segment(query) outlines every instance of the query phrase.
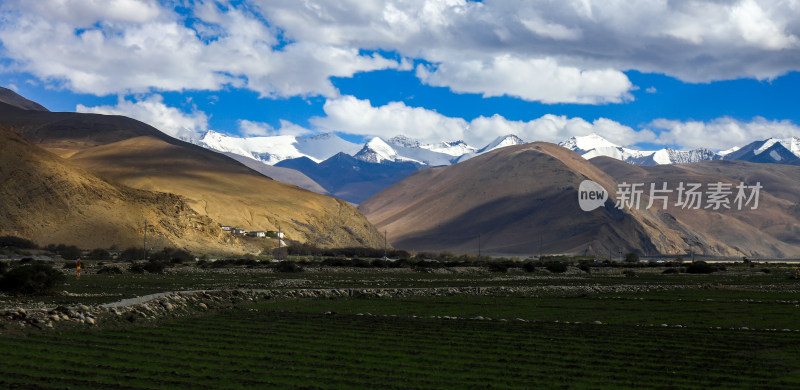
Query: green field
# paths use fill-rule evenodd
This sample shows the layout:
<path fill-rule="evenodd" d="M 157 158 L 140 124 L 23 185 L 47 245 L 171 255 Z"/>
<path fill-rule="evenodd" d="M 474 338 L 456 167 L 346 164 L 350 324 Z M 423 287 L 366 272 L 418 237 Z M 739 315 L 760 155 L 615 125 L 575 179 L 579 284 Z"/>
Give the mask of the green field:
<path fill-rule="evenodd" d="M 635 269 L 635 276 L 625 276 L 622 269 L 598 269 L 588 273 L 551 274 L 547 273 L 431 272 L 347 269 L 341 270 L 312 269 L 294 275 L 248 269 L 200 272 L 187 268 L 163 275 L 88 275 L 67 281 L 68 296 L 38 297 L 51 305 L 82 301 L 107 302 L 122 298 L 170 290 L 256 288 L 413 288 L 467 286 L 495 287 L 490 294 L 383 298 L 296 299 L 241 301 L 220 306 L 208 312 L 193 311 L 177 312 L 155 320 L 114 317 L 95 327 L 65 326 L 43 331 L 0 324 L 0 388 L 132 388 L 153 389 L 176 388 L 412 389 L 465 388 L 697 388 L 783 389 L 800 387 L 800 284 L 791 277 L 795 266 L 773 265 L 770 272 L 747 267 L 730 267 L 727 271 L 706 275 L 662 274 L 660 269 Z"/>
<path fill-rule="evenodd" d="M 17 385 L 62 388 L 267 388 L 529 388 L 552 387 L 581 388 L 795 388 L 800 385 L 800 333 L 779 331 L 785 325 L 797 328 L 800 311 L 795 305 L 771 299 L 757 302 L 740 302 L 740 293 L 713 292 L 706 298 L 689 301 L 657 297 L 572 297 L 554 298 L 496 297 L 447 297 L 400 299 L 339 299 L 263 302 L 189 318 L 165 319 L 154 324 L 117 326 L 96 330 L 42 332 L 6 335 L 0 349 L 0 385 L 8 388 Z M 739 330 L 739 326 L 774 328 L 779 330 Z M 493 320 L 469 319 L 479 315 Z"/>

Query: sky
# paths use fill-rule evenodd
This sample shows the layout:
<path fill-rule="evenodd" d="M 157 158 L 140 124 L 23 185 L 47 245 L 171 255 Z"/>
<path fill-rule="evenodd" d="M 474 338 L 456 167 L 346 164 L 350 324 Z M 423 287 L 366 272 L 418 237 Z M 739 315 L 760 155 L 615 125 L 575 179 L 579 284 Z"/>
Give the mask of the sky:
<path fill-rule="evenodd" d="M 427 142 L 463 140 L 479 148 L 500 136 L 514 133 L 526 141 L 556 142 L 594 132 L 618 144 L 643 148 L 706 148 L 721 150 L 772 137 L 800 136 L 800 71 L 800 1 L 590 0 L 473 1 L 455 0 L 239 0 L 235 1 L 145 0 L 3 0 L 0 4 L 0 84 L 52 110 L 125 115 L 149 123 L 168 134 L 185 139 L 196 139 L 209 129 L 234 136 L 310 135 L 332 131 L 351 141 L 403 135 Z"/>

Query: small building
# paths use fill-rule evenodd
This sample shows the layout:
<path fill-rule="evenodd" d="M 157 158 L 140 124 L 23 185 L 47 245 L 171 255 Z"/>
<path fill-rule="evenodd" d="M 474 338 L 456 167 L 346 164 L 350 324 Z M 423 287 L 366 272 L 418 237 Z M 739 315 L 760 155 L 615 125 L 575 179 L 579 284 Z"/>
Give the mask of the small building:
<path fill-rule="evenodd" d="M 261 238 L 265 238 L 266 236 L 266 232 L 264 231 L 251 231 L 247 233 L 247 236 Z"/>
<path fill-rule="evenodd" d="M 221 226 L 221 229 L 226 232 L 231 232 L 233 229 L 233 227 L 229 226 Z"/>

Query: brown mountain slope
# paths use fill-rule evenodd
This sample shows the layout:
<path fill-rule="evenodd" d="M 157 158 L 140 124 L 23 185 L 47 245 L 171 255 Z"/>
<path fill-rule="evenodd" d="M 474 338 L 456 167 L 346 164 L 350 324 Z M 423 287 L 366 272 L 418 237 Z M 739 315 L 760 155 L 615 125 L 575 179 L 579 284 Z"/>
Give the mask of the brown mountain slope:
<path fill-rule="evenodd" d="M 88 114 L 39 112 L 23 110 L 0 102 L 0 123 L 9 127 L 31 142 L 63 157 L 75 156 L 74 161 L 90 171 L 103 177 L 134 188 L 171 193 L 185 197 L 194 211 L 222 223 L 253 230 L 274 230 L 281 228 L 290 239 L 327 246 L 380 246 L 382 241 L 379 233 L 354 207 L 344 202 L 272 180 L 225 156 L 170 137 L 150 126 L 126 117 Z"/>
<path fill-rule="evenodd" d="M 229 251 L 233 248 L 243 253 L 247 248 L 232 241 L 230 236 L 220 230 L 218 224 L 206 217 L 198 215 L 178 196 L 132 189 L 112 184 L 63 159 L 28 142 L 10 130 L 0 127 L 0 228 L 0 234 L 13 234 L 32 239 L 41 245 L 62 243 L 78 245 L 85 248 L 141 245 L 145 218 L 149 221 L 150 244 L 157 246 L 171 245 L 192 250 Z"/>
<path fill-rule="evenodd" d="M 741 161 L 712 161 L 699 163 L 630 168 L 630 164 L 609 158 L 596 158 L 591 160 L 593 164 L 614 177 L 618 182 L 639 183 L 668 183 L 668 188 L 676 189 L 680 183 L 701 183 L 706 190 L 709 184 L 718 182 L 729 183 L 734 193 L 729 200 L 734 200 L 737 185 L 743 182 L 751 186 L 759 182 L 763 187 L 760 191 L 758 208 L 746 207 L 739 211 L 737 205 L 731 203 L 731 209 L 721 208 L 717 211 L 706 209 L 707 203 L 702 204 L 700 209 L 676 208 L 677 192 L 671 193 L 667 210 L 662 212 L 673 216 L 684 229 L 691 234 L 695 249 L 703 253 L 775 257 L 796 257 L 800 255 L 800 167 L 786 165 L 749 163 Z M 659 200 L 656 207 L 662 207 Z"/>
<path fill-rule="evenodd" d="M 44 111 L 45 112 L 49 110 L 37 103 L 27 99 L 21 96 L 15 92 L 7 88 L 0 87 L 0 102 L 5 103 L 18 108 L 26 110 Z"/>
<path fill-rule="evenodd" d="M 182 142 L 172 138 L 156 129 L 143 123 L 127 117 L 63 112 L 46 112 L 26 110 L 4 103 L 0 103 L 0 123 L 29 141 L 63 157 L 68 157 L 78 151 L 139 136 L 149 136 L 169 142 Z"/>
<path fill-rule="evenodd" d="M 72 156 L 70 160 L 104 177 L 134 188 L 166 192 L 183 196 L 195 211 L 227 225 L 237 226 L 250 230 L 282 230 L 291 239 L 323 246 L 380 246 L 382 241 L 379 233 L 354 207 L 345 202 L 272 180 L 222 155 L 193 145 L 182 143 L 169 143 L 153 137 L 143 136 L 86 149 Z"/>
<path fill-rule="evenodd" d="M 722 161 L 651 167 L 638 167 L 609 158 L 598 158 L 588 162 L 576 154 L 552 144 L 534 143 L 500 149 L 453 166 L 423 170 L 387 189 L 362 204 L 359 209 L 381 230 L 386 229 L 393 244 L 403 248 L 476 252 L 480 233 L 483 253 L 505 254 L 567 253 L 618 256 L 620 251 L 635 251 L 645 254 L 681 254 L 692 250 L 702 254 L 734 256 L 800 257 L 800 213 L 799 196 L 800 171 L 797 167 Z M 676 206 L 677 190 L 670 195 L 667 210 L 661 210 L 661 200 L 648 209 L 650 182 L 659 186 L 665 182 L 674 190 L 680 182 L 702 183 L 704 191 L 709 183 L 723 182 L 737 185 L 741 180 L 751 185 L 759 180 L 763 186 L 758 209 L 686 209 Z M 605 206 L 587 213 L 579 209 L 577 187 L 586 178 L 601 184 L 611 195 Z M 615 208 L 618 183 L 645 183 L 647 189 L 639 209 Z"/>
<path fill-rule="evenodd" d="M 614 180 L 573 152 L 549 143 L 531 143 L 497 150 L 452 166 L 422 170 L 385 190 L 360 205 L 360 210 L 381 230 L 386 229 L 393 245 L 414 250 L 452 250 L 458 252 L 477 252 L 479 233 L 483 253 L 530 255 L 540 253 L 592 253 L 617 256 L 620 249 L 638 249 L 646 253 L 676 250 L 682 243 L 681 236 L 672 229 L 660 227 L 661 222 L 647 213 L 618 211 L 609 200 L 605 206 L 590 212 L 581 211 L 577 201 L 577 188 L 584 179 L 589 178 L 610 189 L 615 186 Z M 657 228 L 664 233 L 656 236 L 652 231 Z"/>

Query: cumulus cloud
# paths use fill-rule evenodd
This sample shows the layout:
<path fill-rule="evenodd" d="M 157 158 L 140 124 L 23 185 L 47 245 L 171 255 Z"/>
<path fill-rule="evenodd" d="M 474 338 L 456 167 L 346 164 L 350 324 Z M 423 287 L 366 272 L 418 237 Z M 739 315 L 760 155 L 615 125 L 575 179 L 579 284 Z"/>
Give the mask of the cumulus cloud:
<path fill-rule="evenodd" d="M 423 59 L 443 69 L 458 69 L 463 75 L 454 81 L 468 80 L 469 76 L 477 76 L 480 83 L 482 67 L 475 67 L 474 63 L 487 64 L 505 56 L 527 63 L 546 61 L 567 69 L 602 72 L 617 84 L 620 75 L 616 71 L 635 69 L 642 71 L 664 73 L 693 83 L 742 77 L 770 79 L 797 68 L 800 7 L 796 3 L 777 0 L 716 1 L 712 0 L 611 2 L 594 0 L 504 2 L 489 0 L 481 2 L 461 0 L 436 1 L 430 0 L 369 0 L 344 2 L 276 0 L 256 0 L 270 20 L 281 26 L 290 38 L 300 40 L 312 40 L 340 45 L 393 49 L 409 57 Z M 568 101 L 586 100 L 580 88 Z M 466 90 L 462 85 L 454 82 L 453 89 Z M 625 91 L 619 92 L 615 99 L 623 99 Z M 472 67 L 458 67 L 465 61 Z M 551 76 L 547 71 L 538 77 Z"/>
<path fill-rule="evenodd" d="M 79 104 L 76 108 L 76 112 L 110 115 L 123 115 L 148 124 L 173 137 L 186 140 L 195 139 L 208 129 L 208 118 L 205 113 L 196 109 L 189 113 L 184 112 L 178 108 L 167 106 L 163 101 L 163 97 L 159 95 L 152 95 L 142 100 L 136 101 L 119 98 L 117 104 L 113 106 L 108 105 L 89 107 Z"/>
<path fill-rule="evenodd" d="M 285 120 L 280 120 L 280 128 L 277 129 L 266 123 L 241 119 L 238 122 L 239 130 L 239 134 L 245 137 L 272 136 L 287 135 L 301 136 L 313 134 L 313 131 Z"/>
<path fill-rule="evenodd" d="M 360 100 L 352 96 L 345 96 L 337 99 L 329 99 L 323 107 L 326 116 L 312 118 L 311 123 L 324 131 L 332 131 L 353 134 L 379 136 L 387 138 L 402 134 L 414 138 L 426 140 L 431 139 L 462 139 L 468 123 L 463 119 L 447 117 L 434 111 L 417 107 L 410 107 L 402 102 L 393 102 L 380 107 L 372 107 L 370 100 Z"/>
<path fill-rule="evenodd" d="M 722 117 L 707 122 L 697 121 L 682 121 L 663 119 L 654 120 L 647 126 L 659 132 L 658 138 L 653 142 L 668 145 L 676 145 L 683 148 L 694 148 L 703 147 L 715 150 L 724 150 L 736 146 L 742 146 L 754 141 L 775 137 L 777 138 L 800 137 L 800 127 L 788 120 L 768 120 L 761 117 L 757 117 L 748 122 L 742 121 L 727 117 Z"/>
<path fill-rule="evenodd" d="M 445 86 L 456 92 L 480 93 L 485 97 L 501 96 L 505 95 L 517 97 L 530 101 L 540 101 L 546 103 L 582 103 L 586 104 L 617 103 L 631 98 L 628 92 L 634 86 L 624 73 L 612 69 L 594 70 L 582 70 L 578 68 L 561 66 L 553 58 L 537 59 L 521 59 L 505 55 L 491 59 L 487 62 L 477 60 L 443 63 L 435 67 L 418 66 L 417 75 L 422 82 L 435 86 Z"/>
<path fill-rule="evenodd" d="M 448 117 L 434 111 L 418 107 L 411 107 L 401 102 L 393 102 L 383 106 L 373 107 L 369 100 L 360 100 L 352 96 L 345 96 L 337 99 L 330 100 L 323 106 L 327 116 L 312 118 L 311 122 L 319 131 L 332 131 L 371 136 L 379 136 L 385 139 L 401 134 L 427 142 L 463 140 L 472 145 L 484 146 L 499 136 L 514 134 L 526 141 L 538 141 L 559 142 L 571 136 L 579 136 L 597 132 L 612 141 L 625 145 L 641 142 L 649 142 L 656 138 L 650 130 L 638 131 L 614 121 L 602 118 L 590 123 L 580 118 L 569 118 L 565 116 L 548 115 L 529 121 L 513 121 L 498 115 L 487 117 L 482 116 L 469 121 L 460 118 Z"/>
<path fill-rule="evenodd" d="M 800 67 L 800 5 L 780 0 L 745 0 L 637 1 L 613 2 L 590 0 L 508 2 L 496 0 L 478 2 L 463 0 L 369 0 L 349 1 L 297 0 L 195 1 L 188 15 L 177 6 L 184 3 L 152 0 L 5 0 L 0 7 L 0 41 L 14 68 L 75 91 L 101 95 L 191 89 L 217 90 L 227 85 L 252 89 L 265 97 L 314 96 L 337 97 L 338 92 L 329 79 L 388 68 L 411 69 L 412 62 L 424 64 L 416 73 L 427 84 L 488 96 L 509 95 L 536 102 L 601 104 L 628 100 L 633 86 L 623 72 L 631 69 L 667 74 L 693 83 L 744 77 L 771 79 Z M 384 51 L 400 53 L 400 61 L 368 53 Z"/>
<path fill-rule="evenodd" d="M 179 91 L 190 89 L 217 90 L 226 85 L 248 88 L 268 97 L 310 96 L 314 95 L 337 96 L 338 92 L 330 81 L 330 76 L 349 77 L 358 72 L 398 67 L 400 63 L 375 55 L 362 55 L 358 47 L 325 45 L 315 42 L 292 42 L 284 44 L 277 38 L 278 31 L 267 24 L 245 4 L 238 7 L 210 2 L 198 2 L 194 23 L 186 23 L 183 16 L 155 1 L 141 0 L 43 0 L 39 1 L 11 0 L 0 5 L 0 38 L 6 55 L 15 61 L 12 68 L 28 72 L 74 91 L 99 95 L 150 92 L 154 90 Z"/>

